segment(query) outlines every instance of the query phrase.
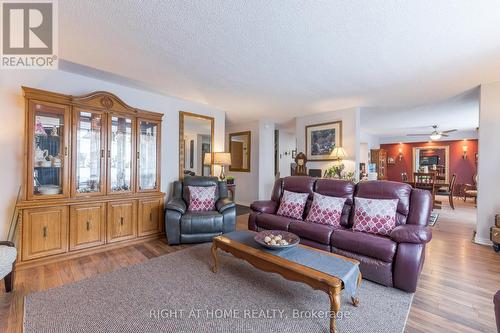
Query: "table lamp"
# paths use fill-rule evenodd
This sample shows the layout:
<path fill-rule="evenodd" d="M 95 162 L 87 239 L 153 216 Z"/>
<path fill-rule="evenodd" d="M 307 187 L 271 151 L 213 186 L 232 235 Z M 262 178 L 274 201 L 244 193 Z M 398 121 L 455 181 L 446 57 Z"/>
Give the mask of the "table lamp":
<path fill-rule="evenodd" d="M 221 166 L 220 179 L 223 180 L 225 179 L 224 169 L 226 165 L 231 165 L 231 157 L 230 153 L 220 152 L 215 152 L 213 158 L 213 164 Z"/>

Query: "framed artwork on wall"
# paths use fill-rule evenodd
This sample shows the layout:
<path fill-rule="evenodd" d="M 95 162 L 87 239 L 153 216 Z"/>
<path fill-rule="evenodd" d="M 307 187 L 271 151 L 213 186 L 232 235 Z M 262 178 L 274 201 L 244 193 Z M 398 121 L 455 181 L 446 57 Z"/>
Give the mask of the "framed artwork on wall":
<path fill-rule="evenodd" d="M 306 126 L 305 131 L 305 143 L 307 159 L 311 161 L 324 161 L 335 160 L 330 155 L 333 149 L 337 146 L 342 147 L 342 121 L 333 122 L 311 125 Z"/>
<path fill-rule="evenodd" d="M 389 165 L 393 165 L 395 164 L 395 160 L 394 157 L 390 156 L 387 158 L 387 164 Z"/>

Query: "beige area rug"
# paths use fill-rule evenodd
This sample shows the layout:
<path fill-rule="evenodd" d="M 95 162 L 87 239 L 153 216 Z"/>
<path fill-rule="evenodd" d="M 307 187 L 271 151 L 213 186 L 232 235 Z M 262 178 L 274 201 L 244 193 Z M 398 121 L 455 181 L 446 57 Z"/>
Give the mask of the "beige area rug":
<path fill-rule="evenodd" d="M 328 312 L 329 300 L 324 292 L 312 290 L 309 286 L 300 283 L 287 281 L 279 275 L 262 272 L 245 262 L 221 252 L 219 271 L 216 275 L 209 270 L 210 254 L 210 244 L 202 244 L 112 272 L 49 290 L 28 295 L 25 300 L 24 333 L 63 332 L 183 332 L 196 333 L 213 332 L 328 332 L 329 326 Z M 384 287 L 364 280 L 359 293 L 361 304 L 357 309 L 351 305 L 348 298 L 344 296 L 338 326 L 338 332 L 403 332 L 413 295 L 396 289 Z"/>

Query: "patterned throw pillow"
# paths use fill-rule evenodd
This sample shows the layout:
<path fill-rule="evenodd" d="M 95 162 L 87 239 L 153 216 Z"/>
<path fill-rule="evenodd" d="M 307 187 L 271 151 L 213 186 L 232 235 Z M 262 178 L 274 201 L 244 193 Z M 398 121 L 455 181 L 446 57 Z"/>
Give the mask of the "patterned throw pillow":
<path fill-rule="evenodd" d="M 298 193 L 287 191 L 285 190 L 281 200 L 279 208 L 277 212 L 277 215 L 288 217 L 301 220 L 302 216 L 309 194 L 307 193 Z"/>
<path fill-rule="evenodd" d="M 190 202 L 189 206 L 188 211 L 196 212 L 211 211 L 215 210 L 215 196 L 216 186 L 209 186 L 205 187 L 199 186 L 188 186 L 190 198 Z"/>
<path fill-rule="evenodd" d="M 346 198 L 335 197 L 322 195 L 318 193 L 314 193 L 314 197 L 312 205 L 310 210 L 306 219 L 307 222 L 311 222 L 335 226 L 339 226 L 341 218 L 342 211 L 346 200 Z"/>
<path fill-rule="evenodd" d="M 355 202 L 354 223 L 353 230 L 358 231 L 366 232 L 374 234 L 387 235 L 396 227 L 396 214 L 398 199 L 375 199 L 359 198 L 355 197 Z"/>

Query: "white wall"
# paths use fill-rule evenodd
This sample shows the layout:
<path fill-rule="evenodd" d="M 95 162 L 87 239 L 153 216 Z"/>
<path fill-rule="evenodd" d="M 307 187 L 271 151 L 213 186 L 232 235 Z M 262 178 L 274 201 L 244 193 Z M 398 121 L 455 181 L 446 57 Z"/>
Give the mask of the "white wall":
<path fill-rule="evenodd" d="M 279 129 L 279 162 L 280 160 L 279 167 L 280 177 L 286 177 L 291 175 L 290 168 L 290 164 L 294 162 L 291 154 L 292 150 L 296 149 L 296 137 L 295 133 L 290 133 L 283 129 Z M 285 152 L 287 153 L 285 156 Z"/>
<path fill-rule="evenodd" d="M 262 120 L 248 123 L 241 123 L 237 125 L 228 125 L 226 129 L 226 147 L 229 147 L 229 134 L 244 131 L 251 131 L 251 167 L 250 172 L 244 172 L 228 171 L 227 174 L 235 177 L 236 191 L 236 196 L 235 201 L 239 204 L 249 206 L 253 201 L 260 200 L 265 200 L 270 198 L 275 179 L 274 174 L 274 133 L 275 125 L 272 121 Z"/>
<path fill-rule="evenodd" d="M 274 160 L 274 134 L 275 126 L 274 122 L 268 121 L 259 121 L 260 132 L 259 137 L 259 200 L 265 200 L 270 199 L 275 179 L 274 168 L 275 161 Z"/>
<path fill-rule="evenodd" d="M 238 172 L 226 170 L 227 174 L 235 177 L 236 193 L 235 201 L 239 204 L 249 206 L 254 201 L 258 200 L 259 196 L 259 135 L 260 129 L 258 121 L 247 123 L 241 123 L 237 125 L 229 125 L 226 129 L 226 143 L 227 151 L 229 151 L 229 134 L 244 131 L 251 131 L 251 141 L 250 172 Z"/>
<path fill-rule="evenodd" d="M 2 200 L 0 200 L 0 239 L 5 239 L 10 224 L 18 190 L 22 180 L 23 156 L 25 112 L 21 86 L 25 86 L 67 94 L 78 95 L 100 90 L 108 91 L 114 93 L 131 106 L 164 114 L 162 130 L 162 176 L 161 189 L 169 195 L 171 183 L 178 178 L 178 132 L 179 110 L 215 117 L 215 130 L 214 147 L 215 151 L 224 151 L 225 113 L 203 105 L 163 95 L 121 85 L 59 70 L 5 70 L 0 73 L 0 139 L 2 154 L 2 161 L 0 169 L 0 187 L 2 191 Z"/>
<path fill-rule="evenodd" d="M 348 155 L 343 161 L 346 171 L 354 171 L 357 178 L 359 174 L 360 148 L 360 108 L 351 108 L 341 110 L 320 113 L 309 116 L 297 117 L 296 124 L 297 146 L 297 152 L 305 152 L 305 127 L 309 125 L 342 120 L 342 145 Z M 322 173 L 333 164 L 333 161 L 314 162 L 310 161 L 306 164 L 309 169 L 322 169 Z"/>
<path fill-rule="evenodd" d="M 498 177 L 498 172 L 500 164 L 500 155 L 498 152 L 498 147 L 500 140 L 500 82 L 480 85 L 480 101 L 479 124 L 480 124 L 479 137 L 478 187 L 477 218 L 476 236 L 475 241 L 479 243 L 490 244 L 489 237 L 489 228 L 494 225 L 495 215 L 500 213 L 500 197 L 499 193 L 500 183 L 500 177 Z"/>

